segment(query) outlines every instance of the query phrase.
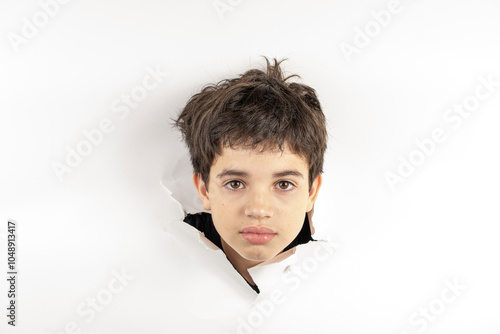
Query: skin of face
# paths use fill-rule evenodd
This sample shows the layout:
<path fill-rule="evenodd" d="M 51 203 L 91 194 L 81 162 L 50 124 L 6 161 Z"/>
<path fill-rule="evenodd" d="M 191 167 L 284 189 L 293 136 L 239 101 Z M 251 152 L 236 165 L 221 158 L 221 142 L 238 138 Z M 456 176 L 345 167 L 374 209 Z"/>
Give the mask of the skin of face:
<path fill-rule="evenodd" d="M 208 188 L 199 174 L 194 174 L 193 179 L 204 208 L 211 211 L 214 226 L 220 235 L 222 244 L 228 258 L 242 275 L 246 269 L 276 256 L 295 239 L 302 227 L 306 213 L 312 210 L 322 183 L 322 175 L 317 176 L 310 188 L 308 180 L 308 162 L 299 155 L 292 153 L 286 146 L 284 152 L 267 150 L 263 152 L 258 149 L 236 149 L 224 147 L 221 155 L 216 158 L 211 167 Z M 274 237 L 268 243 L 258 244 L 247 241 L 242 235 L 242 229 L 252 227 L 268 227 L 274 231 Z"/>

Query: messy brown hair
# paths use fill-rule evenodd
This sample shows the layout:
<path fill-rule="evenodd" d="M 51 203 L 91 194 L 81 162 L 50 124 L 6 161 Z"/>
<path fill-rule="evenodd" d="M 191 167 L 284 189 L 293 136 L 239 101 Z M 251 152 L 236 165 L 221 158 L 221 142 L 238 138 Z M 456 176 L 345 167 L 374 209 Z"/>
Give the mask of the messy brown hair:
<path fill-rule="evenodd" d="M 294 82 L 286 82 L 297 75 L 284 76 L 280 66 L 283 60 L 270 62 L 266 57 L 267 70 L 251 69 L 236 78 L 223 80 L 217 83 L 206 86 L 198 93 L 192 96 L 173 124 L 180 130 L 190 153 L 194 173 L 200 174 L 207 187 L 211 168 L 217 155 L 221 155 L 222 147 L 259 149 L 263 152 L 267 150 L 279 150 L 283 152 L 286 147 L 307 161 L 309 168 L 309 187 L 319 174 L 323 172 L 323 163 L 327 142 L 326 121 L 314 89 L 308 86 Z"/>

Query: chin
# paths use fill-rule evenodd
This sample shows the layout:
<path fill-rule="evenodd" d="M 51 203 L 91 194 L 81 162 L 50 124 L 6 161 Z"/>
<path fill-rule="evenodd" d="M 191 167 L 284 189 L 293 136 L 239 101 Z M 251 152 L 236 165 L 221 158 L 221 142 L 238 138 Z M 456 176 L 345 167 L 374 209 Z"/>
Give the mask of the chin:
<path fill-rule="evenodd" d="M 276 254 L 267 250 L 263 249 L 259 247 L 252 246 L 253 249 L 245 249 L 238 253 L 242 256 L 242 257 L 248 260 L 255 261 L 261 261 L 259 262 L 266 261 L 270 259 L 271 259 L 277 255 L 277 252 Z"/>

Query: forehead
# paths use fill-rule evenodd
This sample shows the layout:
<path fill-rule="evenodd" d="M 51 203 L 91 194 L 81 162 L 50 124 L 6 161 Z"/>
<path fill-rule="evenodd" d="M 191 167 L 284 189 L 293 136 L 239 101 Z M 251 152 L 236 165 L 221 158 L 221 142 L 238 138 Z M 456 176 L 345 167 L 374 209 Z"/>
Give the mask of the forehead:
<path fill-rule="evenodd" d="M 252 171 L 251 170 L 258 169 L 259 173 L 264 173 L 268 170 L 270 174 L 276 171 L 287 169 L 295 169 L 304 172 L 308 170 L 308 164 L 306 159 L 293 152 L 287 147 L 285 146 L 284 150 L 263 150 L 259 147 L 255 149 L 247 148 L 238 148 L 224 147 L 221 151 L 222 154 L 216 157 L 211 168 L 212 171 L 219 171 L 223 169 L 230 168 Z"/>

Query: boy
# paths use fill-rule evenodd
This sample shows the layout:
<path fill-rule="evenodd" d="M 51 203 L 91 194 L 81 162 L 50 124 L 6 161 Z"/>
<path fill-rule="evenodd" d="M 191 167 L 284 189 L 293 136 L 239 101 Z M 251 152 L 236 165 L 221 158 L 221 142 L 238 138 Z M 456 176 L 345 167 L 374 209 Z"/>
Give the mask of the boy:
<path fill-rule="evenodd" d="M 194 171 L 193 180 L 204 208 L 212 213 L 188 214 L 184 221 L 197 229 L 224 252 L 228 260 L 258 294 L 259 290 L 248 271 L 249 269 L 299 245 L 312 241 L 310 218 L 321 185 L 324 154 L 327 144 L 327 134 L 324 115 L 314 90 L 308 86 L 287 81 L 293 76 L 284 77 L 279 63 L 275 58 L 272 64 L 266 57 L 267 71 L 252 69 L 236 78 L 224 80 L 216 84 L 208 86 L 190 99 L 175 122 L 188 146 Z"/>

